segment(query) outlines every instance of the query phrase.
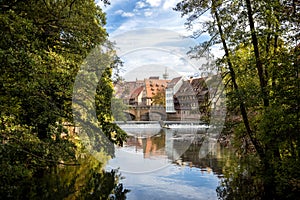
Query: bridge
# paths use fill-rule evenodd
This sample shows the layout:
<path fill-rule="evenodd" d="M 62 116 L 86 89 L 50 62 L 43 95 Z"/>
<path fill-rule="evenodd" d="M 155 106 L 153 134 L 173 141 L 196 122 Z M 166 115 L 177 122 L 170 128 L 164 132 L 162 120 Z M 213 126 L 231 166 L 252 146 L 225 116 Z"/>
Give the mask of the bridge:
<path fill-rule="evenodd" d="M 158 106 L 140 105 L 130 105 L 128 109 L 124 111 L 127 116 L 129 120 L 142 121 L 153 121 L 166 120 L 167 116 L 165 109 L 163 106 Z"/>

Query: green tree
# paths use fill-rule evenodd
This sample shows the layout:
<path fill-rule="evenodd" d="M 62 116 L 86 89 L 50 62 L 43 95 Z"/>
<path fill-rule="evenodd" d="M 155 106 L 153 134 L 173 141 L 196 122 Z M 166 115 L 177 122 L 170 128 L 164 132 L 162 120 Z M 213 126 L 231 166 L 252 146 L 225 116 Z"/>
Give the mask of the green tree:
<path fill-rule="evenodd" d="M 122 146 L 123 145 L 123 141 L 125 141 L 127 136 L 125 132 L 114 123 L 115 119 L 114 120 L 112 105 L 113 107 L 113 98 L 114 88 L 112 78 L 111 80 L 113 66 L 106 68 L 102 71 L 100 80 L 98 84 L 97 91 L 96 99 L 97 114 L 98 120 L 102 129 L 104 133 L 109 139 L 110 140 L 117 144 Z"/>
<path fill-rule="evenodd" d="M 83 59 L 91 49 L 105 41 L 107 35 L 103 26 L 105 23 L 105 17 L 100 8 L 95 5 L 94 1 L 2 1 L 2 7 L 1 22 L 3 25 L 1 31 L 2 36 L 1 45 L 1 60 L 3 64 L 1 68 L 1 77 L 2 83 L 1 92 L 5 98 L 2 108 L 3 113 L 17 116 L 21 123 L 34 126 L 35 130 L 40 138 L 50 138 L 49 125 L 53 125 L 57 122 L 66 119 L 71 120 L 71 113 L 70 106 L 73 84 L 75 76 Z M 21 109 L 19 113 L 10 112 L 14 109 L 15 105 L 20 105 Z M 8 103 L 5 99 L 14 99 L 14 103 Z"/>
<path fill-rule="evenodd" d="M 115 97 L 112 98 L 112 103 L 111 107 L 113 116 L 114 117 L 116 121 L 126 121 L 127 119 L 126 115 L 125 115 L 124 111 L 128 109 L 128 108 L 123 102 L 123 100 Z"/>
<path fill-rule="evenodd" d="M 36 1 L 32 0 L 24 1 L 17 0 L 11 1 L 5 0 L 0 2 L 0 21 L 1 25 L 0 54 L 1 65 L 0 70 L 0 128 L 1 133 L 0 140 L 1 144 L 0 153 L 2 159 L 0 174 L 3 179 L 1 187 L 6 184 L 13 188 L 15 183 L 27 176 L 31 176 L 39 170 L 60 164 L 68 165 L 76 164 L 76 156 L 79 150 L 80 143 L 73 138 L 64 127 L 65 123 L 73 123 L 72 102 L 72 95 L 75 78 L 86 57 L 95 48 L 107 44 L 107 34 L 104 26 L 106 22 L 105 13 L 97 6 L 93 0 L 70 0 L 62 1 L 50 0 Z M 104 85 L 102 89 L 108 91 L 106 102 L 110 102 L 113 89 L 111 82 L 111 73 L 106 73 L 102 81 Z M 118 133 L 118 127 L 112 125 L 107 128 L 106 134 Z M 111 123 L 113 119 L 105 112 L 100 110 L 99 116 L 105 115 L 108 119 L 107 123 Z M 114 63 L 115 54 L 110 55 L 100 52 L 109 58 L 108 62 Z M 110 136 L 111 142 L 120 143 L 120 137 L 116 140 Z M 106 65 L 109 71 L 118 65 Z M 64 138 L 61 137 L 62 133 L 68 135 Z M 124 140 L 124 132 L 120 132 Z M 103 124 L 101 128 L 106 129 Z M 103 92 L 99 89 L 98 93 Z"/>
<path fill-rule="evenodd" d="M 194 37 L 198 37 L 205 33 L 210 34 L 210 39 L 193 48 L 190 54 L 195 57 L 201 57 L 204 52 L 216 44 L 221 44 L 225 56 L 217 61 L 217 67 L 222 73 L 226 88 L 230 111 L 241 117 L 244 126 L 236 126 L 233 131 L 241 154 L 247 157 L 252 155 L 251 147 L 253 147 L 259 159 L 263 175 L 251 175 L 263 180 L 264 193 L 259 196 L 267 199 L 276 198 L 281 199 L 286 198 L 291 199 L 297 197 L 299 189 L 297 185 L 300 176 L 297 172 L 299 164 L 299 134 L 295 134 L 299 131 L 299 46 L 298 40 L 299 36 L 299 4 L 295 1 L 252 1 L 248 0 L 240 1 L 195 1 L 185 0 L 177 4 L 176 10 L 181 11 L 183 15 L 187 15 L 187 26 L 192 29 L 194 24 L 201 23 L 202 29 L 194 31 Z M 211 20 L 204 22 L 200 19 L 204 14 L 211 16 Z M 238 194 L 239 190 L 233 187 L 231 191 Z M 283 177 L 288 177 L 293 180 L 293 184 Z M 292 194 L 284 197 L 283 192 Z"/>
<path fill-rule="evenodd" d="M 166 102 L 165 101 L 166 97 L 165 99 L 165 91 L 164 89 L 160 91 L 153 96 L 153 103 L 154 105 L 158 105 L 165 106 Z"/>

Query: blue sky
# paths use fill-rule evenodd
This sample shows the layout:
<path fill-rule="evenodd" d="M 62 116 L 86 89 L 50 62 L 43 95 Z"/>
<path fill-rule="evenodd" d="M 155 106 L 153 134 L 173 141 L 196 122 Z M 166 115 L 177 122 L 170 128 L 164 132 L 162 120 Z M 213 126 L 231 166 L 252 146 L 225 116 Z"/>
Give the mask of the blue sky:
<path fill-rule="evenodd" d="M 201 74 L 204 70 L 200 68 L 207 60 L 197 60 L 188 58 L 186 54 L 189 49 L 200 42 L 208 39 L 207 34 L 195 40 L 187 37 L 193 33 L 187 30 L 184 24 L 187 20 L 181 17 L 181 13 L 172 10 L 180 0 L 111 0 L 111 5 L 104 7 L 101 2 L 99 4 L 107 15 L 107 23 L 106 28 L 110 36 L 110 40 L 116 42 L 117 52 L 124 62 L 123 73 L 121 76 L 126 77 L 126 80 L 141 80 L 152 75 L 156 76 L 161 74 L 160 79 L 166 68 L 170 74 L 169 79 L 179 76 L 192 76 L 196 74 Z M 208 16 L 203 16 L 203 20 L 210 20 Z M 220 52 L 215 49 L 216 55 Z"/>
<path fill-rule="evenodd" d="M 134 29 L 147 28 L 161 28 L 176 31 L 182 34 L 182 33 L 186 32 L 184 25 L 185 19 L 180 17 L 180 13 L 173 10 L 178 0 L 111 0 L 111 5 L 102 8 L 107 14 L 107 31 L 112 35 L 122 32 Z"/>

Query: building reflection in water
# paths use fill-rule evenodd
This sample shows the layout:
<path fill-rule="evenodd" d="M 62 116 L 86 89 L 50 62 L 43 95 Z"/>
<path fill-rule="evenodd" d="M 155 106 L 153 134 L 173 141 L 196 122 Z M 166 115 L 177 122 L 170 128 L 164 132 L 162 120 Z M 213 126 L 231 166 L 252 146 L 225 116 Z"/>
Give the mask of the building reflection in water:
<path fill-rule="evenodd" d="M 222 176 L 222 166 L 220 165 L 220 161 L 224 156 L 224 149 L 215 139 L 206 137 L 205 130 L 202 130 L 190 128 L 191 129 L 161 129 L 155 133 L 153 130 L 150 130 L 141 134 L 138 130 L 135 132 L 131 132 L 129 137 L 124 145 L 126 147 L 133 147 L 135 150 L 135 152 L 143 152 L 143 159 L 167 158 L 172 163 L 182 167 L 199 168 L 203 174 L 203 172 L 211 173 L 212 171 L 216 174 Z"/>

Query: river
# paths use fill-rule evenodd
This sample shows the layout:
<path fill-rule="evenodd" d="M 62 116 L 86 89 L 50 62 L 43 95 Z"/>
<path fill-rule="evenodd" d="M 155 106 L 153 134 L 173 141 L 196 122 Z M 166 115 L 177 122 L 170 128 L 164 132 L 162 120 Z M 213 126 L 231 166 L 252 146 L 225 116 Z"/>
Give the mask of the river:
<path fill-rule="evenodd" d="M 169 129 L 159 127 L 159 124 L 124 124 L 119 126 L 128 133 L 129 137 L 123 147 L 116 148 L 115 157 L 109 161 L 106 167 L 107 170 L 118 169 L 124 178 L 120 181 L 126 189 L 130 190 L 126 198 L 132 200 L 139 199 L 193 199 L 198 200 L 217 199 L 217 194 L 216 190 L 222 178 L 222 168 L 226 160 L 228 153 L 228 149 L 220 145 L 215 139 L 207 137 L 206 131 L 207 127 L 203 125 L 170 124 Z"/>
<path fill-rule="evenodd" d="M 121 124 L 120 127 L 128 133 L 129 137 L 124 146 L 115 148 L 115 157 L 111 159 L 105 154 L 100 155 L 102 163 L 101 163 L 87 152 L 79 161 L 80 165 L 70 166 L 62 165 L 57 167 L 44 169 L 34 175 L 33 177 L 20 180 L 14 184 L 14 188 L 6 187 L 0 188 L 0 196 L 5 194 L 5 199 L 62 199 L 66 200 L 81 199 L 113 199 L 122 200 L 127 199 L 131 200 L 174 199 L 178 199 L 213 200 L 218 198 L 217 189 L 223 179 L 224 166 L 228 165 L 228 160 L 231 150 L 227 147 L 218 143 L 215 138 L 211 138 L 206 134 L 207 128 L 205 125 L 196 125 L 172 124 L 168 128 L 161 128 L 159 124 L 152 124 Z"/>

